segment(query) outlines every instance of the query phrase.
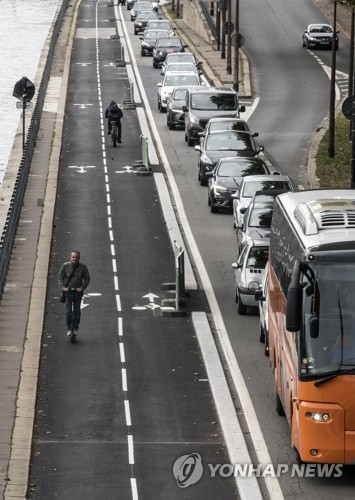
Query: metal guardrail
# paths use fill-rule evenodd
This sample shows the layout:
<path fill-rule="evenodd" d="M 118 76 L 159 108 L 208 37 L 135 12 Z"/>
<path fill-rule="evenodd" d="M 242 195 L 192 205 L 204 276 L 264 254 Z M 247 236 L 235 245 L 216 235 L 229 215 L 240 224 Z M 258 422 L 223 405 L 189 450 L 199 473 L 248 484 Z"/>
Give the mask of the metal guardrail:
<path fill-rule="evenodd" d="M 216 25 L 211 15 L 210 14 L 208 7 L 205 1 L 204 0 L 200 0 L 200 6 L 207 22 L 214 38 L 217 38 L 217 30 Z"/>
<path fill-rule="evenodd" d="M 55 46 L 61 27 L 69 0 L 63 0 L 61 7 L 56 20 L 54 24 L 48 52 L 47 59 L 37 94 L 37 98 L 27 135 L 22 157 L 16 178 L 14 188 L 0 240 L 0 303 L 3 295 L 6 280 L 6 276 L 9 266 L 15 237 L 23 203 L 24 196 L 26 188 L 34 149 L 47 90 L 54 53 Z"/>

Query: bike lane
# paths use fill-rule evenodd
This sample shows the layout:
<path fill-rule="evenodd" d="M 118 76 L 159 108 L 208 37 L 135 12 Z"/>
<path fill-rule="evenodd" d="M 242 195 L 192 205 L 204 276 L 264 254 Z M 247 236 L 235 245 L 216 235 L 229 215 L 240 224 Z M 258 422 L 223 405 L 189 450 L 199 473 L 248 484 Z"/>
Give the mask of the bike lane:
<path fill-rule="evenodd" d="M 122 122 L 122 145 L 112 149 L 102 116 L 111 98 L 121 102 L 129 99 L 129 84 L 125 68 L 115 67 L 120 41 L 110 37 L 115 34 L 110 2 L 84 3 L 80 6 L 72 56 L 60 168 L 44 326 L 28 498 L 63 498 L 68 499 L 109 498 L 210 498 L 211 492 L 226 500 L 237 497 L 234 478 L 211 478 L 207 472 L 187 490 L 178 486 L 172 470 L 175 461 L 183 455 L 200 454 L 205 464 L 228 463 L 228 457 L 191 317 L 173 317 L 161 315 L 162 283 L 175 280 L 174 257 L 153 176 L 139 175 L 132 166 L 140 157 L 139 126 L 135 110 L 124 110 Z M 80 333 L 77 344 L 68 343 L 65 333 L 64 309 L 58 300 L 57 273 L 73 248 L 78 248 L 82 254 L 82 261 L 88 265 L 92 279 L 83 301 Z M 203 292 L 195 291 L 191 300 L 195 311 L 209 312 Z"/>

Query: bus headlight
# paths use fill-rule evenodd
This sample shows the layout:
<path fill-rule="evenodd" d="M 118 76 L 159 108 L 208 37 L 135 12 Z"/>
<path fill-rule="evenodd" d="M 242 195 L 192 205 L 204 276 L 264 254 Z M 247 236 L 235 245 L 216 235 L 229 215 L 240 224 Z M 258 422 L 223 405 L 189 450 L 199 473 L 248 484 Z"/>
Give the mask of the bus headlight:
<path fill-rule="evenodd" d="M 315 421 L 316 422 L 327 422 L 329 421 L 331 417 L 329 413 L 315 412 L 306 412 L 306 417 Z"/>

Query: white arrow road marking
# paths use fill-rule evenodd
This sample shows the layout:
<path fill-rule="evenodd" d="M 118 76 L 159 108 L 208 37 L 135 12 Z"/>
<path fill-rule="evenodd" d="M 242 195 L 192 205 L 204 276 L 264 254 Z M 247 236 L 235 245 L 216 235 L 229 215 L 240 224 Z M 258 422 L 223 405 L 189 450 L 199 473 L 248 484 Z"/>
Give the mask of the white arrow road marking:
<path fill-rule="evenodd" d="M 143 311 L 141 310 L 146 310 L 146 307 L 144 306 L 133 306 L 132 309 L 135 310 L 139 310 Z"/>
<path fill-rule="evenodd" d="M 124 169 L 120 171 L 115 171 L 115 173 L 136 173 L 136 171 L 130 166 L 126 166 L 122 168 Z"/>
<path fill-rule="evenodd" d="M 88 171 L 85 169 L 95 168 L 95 166 L 91 165 L 87 166 L 68 166 L 68 168 L 72 168 L 77 169 L 77 172 L 80 173 L 85 173 Z"/>
<path fill-rule="evenodd" d="M 152 293 L 150 293 L 148 294 L 143 296 L 143 298 L 149 298 L 149 302 L 151 303 L 153 302 L 154 304 L 154 298 L 158 298 L 160 297 Z"/>
<path fill-rule="evenodd" d="M 91 106 L 93 106 L 93 104 L 89 103 L 81 103 L 79 104 L 74 104 L 74 106 L 78 106 L 81 109 L 86 109 L 86 107 Z"/>
<path fill-rule="evenodd" d="M 84 294 L 82 298 L 80 309 L 83 309 L 90 305 L 90 304 L 84 302 L 85 297 L 97 297 L 103 295 L 100 293 L 87 293 L 89 294 Z"/>

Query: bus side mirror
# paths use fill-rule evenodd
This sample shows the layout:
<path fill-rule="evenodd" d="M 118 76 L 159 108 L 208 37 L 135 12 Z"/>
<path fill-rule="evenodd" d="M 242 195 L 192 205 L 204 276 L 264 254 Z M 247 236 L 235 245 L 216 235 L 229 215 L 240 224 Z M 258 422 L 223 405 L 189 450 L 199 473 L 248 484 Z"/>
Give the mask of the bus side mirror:
<path fill-rule="evenodd" d="M 290 283 L 287 294 L 286 322 L 286 329 L 291 332 L 295 332 L 299 331 L 301 326 L 302 306 L 302 292 L 303 286 L 299 283 L 300 271 L 300 261 L 296 260 L 292 273 L 291 283 Z"/>

